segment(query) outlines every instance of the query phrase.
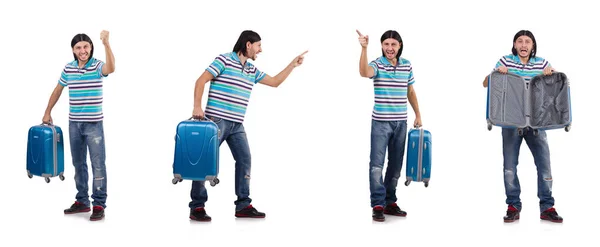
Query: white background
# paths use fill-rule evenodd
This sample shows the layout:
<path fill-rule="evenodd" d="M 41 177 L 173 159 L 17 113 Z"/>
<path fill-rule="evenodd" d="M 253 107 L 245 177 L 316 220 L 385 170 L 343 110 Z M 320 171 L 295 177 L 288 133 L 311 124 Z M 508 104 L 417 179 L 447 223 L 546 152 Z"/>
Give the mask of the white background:
<path fill-rule="evenodd" d="M 3 85 L 0 91 L 3 175 L 1 181 L 0 217 L 2 246 L 22 245 L 35 246 L 108 246 L 118 244 L 205 244 L 261 246 L 294 246 L 344 244 L 395 246 L 425 243 L 438 246 L 452 242 L 472 246 L 536 245 L 597 244 L 598 178 L 596 115 L 598 43 L 600 39 L 593 25 L 600 21 L 594 7 L 575 1 L 434 1 L 292 1 L 225 1 L 126 1 L 3 1 L 0 7 L 0 65 Z M 230 51 L 242 30 L 251 29 L 261 34 L 263 51 L 253 64 L 273 77 L 297 55 L 308 49 L 304 62 L 277 90 L 260 84 L 254 88 L 244 123 L 253 159 L 251 193 L 254 206 L 268 215 L 263 221 L 234 219 L 234 162 L 226 144 L 221 149 L 220 185 L 209 188 L 208 214 L 214 218 L 210 224 L 189 221 L 190 180 L 176 185 L 171 184 L 175 128 L 179 122 L 192 116 L 194 82 L 218 54 Z M 566 219 L 562 225 L 539 220 L 536 169 L 526 144 L 522 144 L 519 169 L 523 207 L 519 223 L 503 224 L 505 211 L 500 127 L 487 131 L 485 120 L 486 92 L 481 83 L 500 57 L 510 53 L 513 35 L 521 29 L 531 30 L 538 41 L 538 56 L 548 59 L 556 69 L 567 74 L 571 81 L 573 123 L 571 132 L 548 130 L 557 211 Z M 55 178 L 47 185 L 41 177 L 26 178 L 25 160 L 28 128 L 41 122 L 47 102 L 65 64 L 71 60 L 70 42 L 75 33 L 88 33 L 95 45 L 95 57 L 106 61 L 99 35 L 103 29 L 110 30 L 110 41 L 116 60 L 116 72 L 104 80 L 105 137 L 107 147 L 108 197 L 105 221 L 88 222 L 89 214 L 66 216 L 61 212 L 74 201 L 75 188 L 68 141 L 65 146 L 65 182 Z M 399 205 L 409 213 L 407 219 L 388 217 L 385 223 L 373 223 L 369 203 L 368 169 L 373 88 L 371 80 L 358 76 L 360 49 L 355 29 L 370 37 L 369 62 L 380 55 L 379 36 L 388 29 L 400 31 L 405 47 L 402 56 L 412 61 L 424 127 L 433 134 L 433 172 L 429 189 L 418 183 L 398 186 Z M 61 126 L 68 140 L 68 93 L 67 88 L 51 114 L 56 125 Z M 415 120 L 412 108 L 409 123 Z M 403 168 L 401 182 L 406 181 Z"/>

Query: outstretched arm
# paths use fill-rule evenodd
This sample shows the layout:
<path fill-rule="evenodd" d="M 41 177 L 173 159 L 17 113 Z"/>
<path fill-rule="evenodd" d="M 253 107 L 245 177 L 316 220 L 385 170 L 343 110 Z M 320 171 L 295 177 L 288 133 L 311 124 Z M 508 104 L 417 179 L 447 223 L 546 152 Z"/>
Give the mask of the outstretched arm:
<path fill-rule="evenodd" d="M 300 55 L 294 58 L 290 64 L 274 77 L 267 75 L 259 82 L 263 84 L 273 87 L 277 87 L 285 81 L 285 80 L 290 74 L 294 68 L 299 66 L 303 63 L 304 55 L 309 51 L 305 51 Z"/>

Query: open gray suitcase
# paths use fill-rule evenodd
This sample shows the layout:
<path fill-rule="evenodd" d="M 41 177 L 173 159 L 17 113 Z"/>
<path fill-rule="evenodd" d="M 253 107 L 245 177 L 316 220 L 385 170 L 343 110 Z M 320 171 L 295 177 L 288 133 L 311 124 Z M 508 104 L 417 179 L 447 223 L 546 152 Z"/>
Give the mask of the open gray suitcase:
<path fill-rule="evenodd" d="M 537 136 L 538 130 L 546 130 L 563 128 L 568 132 L 571 126 L 572 116 L 570 97 L 570 87 L 568 79 L 564 73 L 556 72 L 549 76 L 540 75 L 533 77 L 529 83 L 519 76 L 511 73 L 503 74 L 497 71 L 493 71 L 488 78 L 488 85 L 487 106 L 486 115 L 488 130 L 491 130 L 493 125 L 505 128 L 518 128 L 520 136 L 525 129 L 532 129 Z"/>

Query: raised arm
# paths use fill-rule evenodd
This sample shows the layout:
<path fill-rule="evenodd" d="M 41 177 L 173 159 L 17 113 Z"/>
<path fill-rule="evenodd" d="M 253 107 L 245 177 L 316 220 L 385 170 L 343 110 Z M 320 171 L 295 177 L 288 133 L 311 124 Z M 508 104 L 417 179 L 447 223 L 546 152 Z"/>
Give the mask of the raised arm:
<path fill-rule="evenodd" d="M 368 65 L 367 53 L 368 41 L 368 35 L 365 36 L 360 33 L 360 31 L 356 30 L 359 36 L 359 44 L 360 42 L 362 48 L 359 63 L 359 71 L 361 76 L 363 77 L 370 78 L 374 76 L 374 69 Z"/>
<path fill-rule="evenodd" d="M 106 76 L 114 72 L 115 70 L 115 60 L 109 42 L 109 32 L 105 30 L 103 30 L 100 35 L 100 38 L 105 48 L 106 62 L 102 69 L 102 73 L 105 77 Z"/>

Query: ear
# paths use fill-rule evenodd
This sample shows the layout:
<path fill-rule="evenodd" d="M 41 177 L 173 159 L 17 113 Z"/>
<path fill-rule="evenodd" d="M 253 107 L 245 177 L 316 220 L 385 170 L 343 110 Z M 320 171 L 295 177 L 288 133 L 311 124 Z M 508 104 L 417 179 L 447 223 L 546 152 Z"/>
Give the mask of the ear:
<path fill-rule="evenodd" d="M 250 41 L 247 41 L 246 44 L 246 48 L 249 49 L 251 48 L 252 44 Z"/>

